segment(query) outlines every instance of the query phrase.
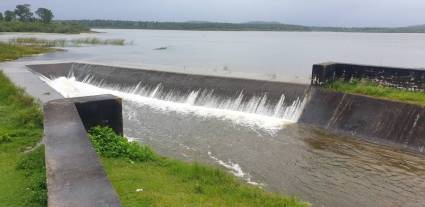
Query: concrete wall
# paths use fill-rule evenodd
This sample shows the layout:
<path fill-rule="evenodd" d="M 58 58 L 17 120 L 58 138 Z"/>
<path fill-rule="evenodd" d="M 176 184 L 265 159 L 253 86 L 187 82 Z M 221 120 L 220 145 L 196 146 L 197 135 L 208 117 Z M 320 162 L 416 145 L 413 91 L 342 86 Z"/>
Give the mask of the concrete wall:
<path fill-rule="evenodd" d="M 231 96 L 236 96 L 243 90 L 246 95 L 257 95 L 267 92 L 272 99 L 276 100 L 283 93 L 287 97 L 286 101 L 290 103 L 295 99 L 308 93 L 309 99 L 298 122 L 326 129 L 331 131 L 365 138 L 372 141 L 391 144 L 423 152 L 425 145 L 425 108 L 420 106 L 378 99 L 362 96 L 344 94 L 323 90 L 319 88 L 295 84 L 255 80 L 217 77 L 183 74 L 112 67 L 97 65 L 89 65 L 74 63 L 66 63 L 64 64 L 38 65 L 30 66 L 32 70 L 43 75 L 56 77 L 65 76 L 72 72 L 81 81 L 90 74 L 97 81 L 112 85 L 124 85 L 133 86 L 140 82 L 147 84 L 153 87 L 160 83 L 170 90 L 177 90 L 183 93 L 195 89 L 214 89 L 216 93 L 224 98 Z M 422 87 L 422 71 L 384 68 L 380 67 L 339 64 L 314 65 L 313 72 L 315 78 L 311 81 L 315 86 L 339 78 L 375 78 L 397 84 L 413 73 L 413 79 L 407 84 L 414 84 L 418 88 Z M 382 78 L 380 70 L 390 70 L 384 74 L 392 74 L 391 78 Z M 397 74 L 402 75 L 402 78 L 393 78 Z M 410 88 L 411 85 L 404 85 Z"/>
<path fill-rule="evenodd" d="M 411 104 L 372 98 L 364 96 L 346 94 L 329 91 L 319 88 L 312 88 L 309 99 L 299 120 L 300 123 L 308 124 L 331 131 L 344 134 L 361 137 L 380 143 L 392 144 L 413 150 L 419 152 L 424 152 L 425 142 L 425 108 L 420 106 Z"/>
<path fill-rule="evenodd" d="M 383 84 L 389 86 L 408 89 L 423 91 L 425 90 L 425 70 L 402 68 L 387 67 L 375 66 L 361 65 L 338 63 L 325 63 L 321 64 L 317 64 L 313 66 L 312 75 L 312 85 L 318 86 L 337 80 L 342 80 L 347 81 L 353 79 L 359 79 L 357 80 L 365 79 Z"/>
<path fill-rule="evenodd" d="M 88 120 L 91 125 L 108 125 L 115 129 L 122 130 L 121 106 L 119 106 L 120 100 L 115 97 L 108 95 L 109 96 L 91 97 L 72 99 L 61 99 L 51 101 L 44 105 L 44 136 L 46 166 L 48 197 L 48 206 L 53 207 L 73 207 L 77 206 L 104 207 L 119 207 L 120 203 L 117 194 L 110 184 L 97 156 L 95 151 L 92 147 L 85 128 L 86 123 L 82 122 Z M 80 114 L 86 113 L 92 103 L 97 112 L 103 110 L 103 113 L 118 113 L 107 117 L 99 114 L 88 118 L 85 115 L 80 118 Z M 109 108 L 111 102 L 118 103 L 114 105 L 118 109 L 113 109 Z M 78 104 L 84 103 L 83 106 L 76 107 L 74 101 L 78 101 Z M 121 120 L 111 120 L 117 117 L 121 118 Z M 121 126 L 114 126 L 120 122 Z M 78 112 L 78 108 L 84 110 Z"/>
<path fill-rule="evenodd" d="M 98 95 L 100 96 L 80 97 L 67 99 L 73 102 L 77 110 L 86 130 L 87 131 L 96 126 L 106 126 L 110 127 L 118 134 L 123 135 L 123 128 L 122 105 L 122 100 L 118 98 L 114 97 L 110 95 Z"/>
<path fill-rule="evenodd" d="M 214 90 L 214 95 L 218 97 L 223 97 L 223 99 L 237 97 L 243 90 L 246 101 L 253 96 L 258 96 L 267 93 L 271 106 L 279 100 L 281 95 L 285 94 L 285 102 L 289 104 L 298 98 L 302 98 L 309 87 L 308 85 L 246 79 L 196 75 L 166 72 L 138 69 L 134 69 L 114 67 L 99 65 L 93 65 L 74 63 L 65 63 L 63 64 L 29 65 L 32 70 L 47 77 L 54 77 L 67 76 L 71 71 L 78 80 L 84 80 L 88 75 L 92 75 L 93 81 L 108 85 L 119 85 L 123 87 L 134 87 L 140 82 L 144 85 L 154 88 L 160 83 L 165 92 L 172 90 L 183 95 L 187 94 L 193 90 L 200 89 Z"/>

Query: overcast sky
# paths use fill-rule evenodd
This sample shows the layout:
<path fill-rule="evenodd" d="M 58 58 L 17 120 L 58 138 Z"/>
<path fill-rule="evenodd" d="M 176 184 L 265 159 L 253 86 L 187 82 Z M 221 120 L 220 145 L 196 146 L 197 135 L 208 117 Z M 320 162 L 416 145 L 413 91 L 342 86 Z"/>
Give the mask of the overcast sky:
<path fill-rule="evenodd" d="M 25 1 L 17 0 L 0 0 L 0 10 L 13 9 L 16 4 L 25 3 L 31 4 L 33 8 L 44 7 L 51 8 L 54 12 L 57 19 L 109 19 L 155 21 L 186 21 L 193 20 L 227 22 L 266 21 L 278 21 L 283 23 L 325 26 L 399 26 L 425 24 L 425 0 L 29 0 Z"/>

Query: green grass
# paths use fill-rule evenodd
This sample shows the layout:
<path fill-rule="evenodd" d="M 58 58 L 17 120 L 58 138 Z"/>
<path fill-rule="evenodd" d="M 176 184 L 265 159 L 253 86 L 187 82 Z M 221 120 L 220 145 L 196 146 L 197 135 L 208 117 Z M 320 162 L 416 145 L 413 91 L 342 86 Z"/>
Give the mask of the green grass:
<path fill-rule="evenodd" d="M 46 24 L 47 23 L 37 22 L 31 22 L 11 21 L 13 22 L 0 21 L 0 32 L 33 32 L 54 33 L 58 33 L 77 34 L 85 32 L 90 32 L 90 29 L 77 23 L 72 23 L 54 22 Z"/>
<path fill-rule="evenodd" d="M 384 86 L 368 81 L 353 81 L 349 82 L 339 81 L 334 82 L 330 83 L 325 86 L 324 87 L 330 90 L 346 93 L 353 94 L 357 94 L 379 98 L 384 99 L 415 104 L 425 106 L 425 93 L 417 91 L 411 91 Z"/>
<path fill-rule="evenodd" d="M 89 136 L 97 152 L 102 158 L 102 163 L 107 173 L 109 179 L 119 195 L 122 205 L 126 207 L 153 206 L 253 206 L 275 206 L 298 207 L 310 206 L 294 198 L 267 192 L 257 187 L 246 184 L 229 174 L 217 168 L 194 163 L 187 163 L 162 157 L 155 154 L 149 147 L 140 145 L 135 143 L 130 143 L 123 137 L 117 135 L 109 128 L 96 127 L 90 131 Z"/>
<path fill-rule="evenodd" d="M 44 163 L 44 149 L 39 147 L 28 152 L 24 152 L 33 148 L 41 139 L 43 130 L 42 123 L 42 115 L 38 105 L 34 103 L 33 99 L 27 96 L 22 89 L 16 88 L 6 77 L 0 70 L 0 206 L 18 206 L 33 207 L 46 206 L 47 195 L 46 194 L 46 185 Z"/>
<path fill-rule="evenodd" d="M 36 47 L 32 47 L 16 45 L 5 43 L 0 42 L 0 61 L 14 60 L 24 56 L 27 56 L 42 53 L 54 51 L 53 49 L 49 48 Z"/>
<path fill-rule="evenodd" d="M 51 52 L 59 50 L 51 48 L 52 47 L 80 46 L 85 45 L 116 45 L 121 46 L 127 44 L 132 44 L 120 39 L 108 39 L 88 38 L 84 38 L 68 40 L 62 39 L 53 40 L 49 40 L 34 38 L 17 38 L 9 40 L 6 44 L 6 42 L 0 42 L 0 61 L 6 61 L 18 59 L 18 58 L 37 54 Z"/>
<path fill-rule="evenodd" d="M 116 45 L 121 46 L 126 44 L 130 44 L 131 43 L 127 43 L 124 39 L 101 39 L 93 37 L 84 38 L 70 39 L 72 40 L 62 39 L 49 40 L 45 39 L 33 38 L 29 37 L 31 38 L 19 38 L 11 39 L 8 43 L 12 45 L 23 46 L 28 46 L 41 48 L 50 47 L 76 47 L 86 45 Z"/>

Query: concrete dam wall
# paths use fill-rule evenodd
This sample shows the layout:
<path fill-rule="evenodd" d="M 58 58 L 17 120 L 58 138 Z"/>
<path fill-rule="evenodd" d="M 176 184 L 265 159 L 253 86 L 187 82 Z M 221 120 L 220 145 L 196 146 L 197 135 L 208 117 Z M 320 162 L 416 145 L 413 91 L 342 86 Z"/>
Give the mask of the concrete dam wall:
<path fill-rule="evenodd" d="M 312 88 L 309 95 L 310 97 L 299 120 L 299 122 L 311 125 L 331 131 L 366 138 L 371 141 L 393 145 L 394 144 L 418 152 L 424 152 L 425 142 L 425 108 L 420 106 L 398 102 L 378 99 L 357 95 L 353 95 L 329 91 L 319 88 Z"/>
<path fill-rule="evenodd" d="M 308 85 L 236 78 L 220 77 L 165 72 L 148 70 L 123 68 L 99 65 L 93 65 L 73 63 L 34 65 L 27 66 L 35 72 L 51 79 L 57 77 L 74 77 L 77 81 L 86 82 L 104 88 L 108 88 L 125 92 L 168 101 L 192 104 L 197 106 L 201 106 L 252 113 L 266 116 L 270 116 L 284 118 L 293 121 L 297 120 L 301 111 L 304 100 L 303 98 L 309 89 Z"/>
<path fill-rule="evenodd" d="M 425 145 L 425 108 L 420 106 L 356 95 L 351 95 L 328 91 L 314 86 L 277 82 L 245 79 L 196 75 L 114 67 L 109 66 L 74 63 L 35 65 L 28 66 L 35 72 L 49 78 L 66 77 L 72 77 L 79 81 L 103 87 L 107 87 L 168 101 L 188 103 L 193 105 L 237 111 L 287 119 L 296 122 L 313 126 L 335 132 L 363 138 L 371 141 L 393 145 L 418 152 L 423 152 Z"/>

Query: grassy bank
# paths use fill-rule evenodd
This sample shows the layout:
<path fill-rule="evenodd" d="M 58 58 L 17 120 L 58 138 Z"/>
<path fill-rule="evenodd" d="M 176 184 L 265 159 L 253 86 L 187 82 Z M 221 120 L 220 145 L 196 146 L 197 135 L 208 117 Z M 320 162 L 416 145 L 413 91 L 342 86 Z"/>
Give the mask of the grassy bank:
<path fill-rule="evenodd" d="M 76 23 L 70 23 L 54 22 L 50 23 L 34 22 L 29 22 L 13 21 L 9 22 L 5 21 L 0 21 L 0 32 L 31 32 L 54 33 L 58 33 L 77 34 L 85 32 L 90 32 L 89 28 Z"/>
<path fill-rule="evenodd" d="M 0 73 L 0 206 L 35 206 L 46 206 L 46 184 L 44 164 L 44 149 L 40 147 L 33 149 L 40 140 L 42 136 L 42 116 L 38 105 L 34 103 L 33 99 L 25 95 L 23 90 L 16 88 L 5 76 L 1 71 Z"/>
<path fill-rule="evenodd" d="M 96 127 L 89 132 L 90 138 L 97 152 L 102 158 L 102 163 L 112 184 L 118 193 L 122 204 L 127 207 L 146 206 L 278 206 L 295 207 L 308 206 L 308 204 L 303 203 L 296 199 L 266 192 L 256 187 L 241 182 L 231 175 L 219 169 L 194 163 L 187 163 L 158 156 L 147 147 L 134 143 L 128 143 L 126 139 L 117 135 L 110 128 L 102 128 Z"/>
<path fill-rule="evenodd" d="M 410 103 L 425 106 L 425 92 L 418 92 L 410 91 L 384 86 L 379 85 L 379 84 L 366 81 L 355 81 L 349 82 L 339 81 L 335 81 L 325 86 L 327 89 L 340 92 L 353 94 L 357 94 L 369 96 L 384 99 Z"/>
<path fill-rule="evenodd" d="M 32 55 L 42 53 L 54 51 L 53 49 L 49 48 L 42 47 L 38 47 L 32 46 L 34 47 L 15 45 L 14 44 L 4 43 L 0 42 L 0 61 L 14 60 L 24 56 Z"/>

